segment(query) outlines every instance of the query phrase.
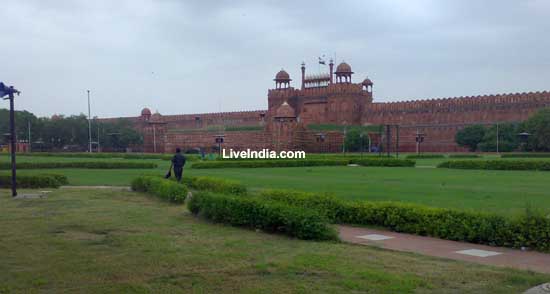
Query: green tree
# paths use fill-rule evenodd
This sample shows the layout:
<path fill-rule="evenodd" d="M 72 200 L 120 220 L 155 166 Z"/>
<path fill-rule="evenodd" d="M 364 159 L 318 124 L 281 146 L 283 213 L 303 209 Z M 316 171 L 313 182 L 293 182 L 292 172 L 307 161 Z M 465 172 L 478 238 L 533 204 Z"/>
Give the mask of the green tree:
<path fill-rule="evenodd" d="M 485 134 L 486 128 L 482 125 L 472 125 L 464 128 L 456 133 L 455 138 L 456 143 L 460 146 L 468 148 L 471 152 L 475 152 L 478 148 L 478 146 L 483 140 Z"/>
<path fill-rule="evenodd" d="M 522 124 L 520 128 L 521 132 L 526 132 L 530 134 L 526 148 L 532 151 L 543 151 L 545 152 L 550 151 L 550 108 L 545 108 L 540 110 L 526 121 Z"/>
<path fill-rule="evenodd" d="M 514 123 L 505 123 L 498 125 L 498 147 L 498 151 L 503 152 L 510 152 L 518 149 L 519 144 L 518 135 L 518 124 Z M 478 146 L 481 151 L 488 152 L 497 152 L 497 125 L 493 125 L 487 129 L 481 143 Z"/>

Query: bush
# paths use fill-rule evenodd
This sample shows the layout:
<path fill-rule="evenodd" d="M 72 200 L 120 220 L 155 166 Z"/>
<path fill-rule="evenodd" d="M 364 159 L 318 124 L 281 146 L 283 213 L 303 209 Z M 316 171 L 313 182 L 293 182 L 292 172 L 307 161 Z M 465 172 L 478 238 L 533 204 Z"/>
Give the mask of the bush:
<path fill-rule="evenodd" d="M 390 167 L 414 167 L 416 163 L 414 160 L 406 159 L 384 158 L 366 158 L 362 159 L 354 159 L 349 162 L 354 163 L 363 166 L 369 166 Z"/>
<path fill-rule="evenodd" d="M 68 184 L 68 180 L 66 176 L 62 175 L 50 174 L 28 175 L 23 175 L 19 174 L 16 178 L 16 183 L 18 188 L 57 188 L 60 186 Z M 11 188 L 11 174 L 0 174 L 0 188 Z"/>
<path fill-rule="evenodd" d="M 411 154 L 406 156 L 407 159 L 432 159 L 441 158 L 445 158 L 445 155 L 443 154 Z"/>
<path fill-rule="evenodd" d="M 449 158 L 481 158 L 481 155 L 477 154 L 451 154 L 450 153 Z"/>
<path fill-rule="evenodd" d="M 95 162 L 91 161 L 84 161 L 82 162 L 20 162 L 16 164 L 17 169 L 49 169 L 66 168 L 89 169 L 137 169 L 156 168 L 158 164 L 146 162 L 130 162 L 112 161 L 114 162 L 106 161 L 99 161 Z M 6 170 L 11 169 L 11 162 L 0 162 L 0 170 Z"/>
<path fill-rule="evenodd" d="M 278 232 L 302 239 L 325 240 L 333 240 L 337 239 L 337 233 L 328 223 L 326 218 L 317 211 L 302 207 L 292 206 L 279 202 L 269 201 L 254 197 L 249 197 L 222 195 L 217 195 L 203 192 L 194 194 L 188 204 L 189 210 L 196 215 L 199 215 L 216 222 L 224 223 L 236 226 L 241 226 L 259 229 L 269 232 Z"/>
<path fill-rule="evenodd" d="M 501 158 L 550 158 L 550 153 L 507 153 L 505 154 L 501 154 Z"/>
<path fill-rule="evenodd" d="M 159 177 L 151 176 L 141 176 L 132 180 L 131 187 L 133 191 L 145 192 L 149 194 L 153 195 L 165 200 L 176 203 L 183 203 L 187 196 L 188 190 L 186 186 L 182 184 L 169 180 L 164 179 Z"/>
<path fill-rule="evenodd" d="M 199 169 L 216 168 L 251 168 L 274 167 L 294 167 L 317 166 L 344 166 L 349 164 L 349 160 L 343 159 L 333 159 L 329 160 L 245 160 L 230 161 L 228 160 L 205 162 L 201 162 L 193 163 L 191 167 Z"/>
<path fill-rule="evenodd" d="M 195 163 L 190 167 L 199 169 L 214 168 L 251 168 L 274 167 L 295 167 L 318 166 L 345 166 L 352 163 L 364 166 L 414 166 L 416 161 L 408 160 L 404 160 L 392 158 L 378 158 L 368 157 L 364 158 L 358 157 L 349 158 L 343 157 L 344 158 L 322 159 L 318 159 L 282 160 L 238 160 L 234 161 L 224 160 L 209 162 L 203 162 Z"/>
<path fill-rule="evenodd" d="M 414 234 L 431 236 L 445 239 L 492 245 L 518 248 L 524 246 L 542 251 L 550 251 L 550 218 L 536 213 L 529 213 L 513 218 L 492 214 L 428 207 L 419 205 L 391 202 L 370 202 L 364 201 L 358 202 L 344 201 L 329 195 L 280 190 L 276 191 L 265 191 L 260 194 L 269 201 L 277 201 L 285 204 L 314 209 L 334 223 L 340 223 L 386 227 L 394 231 Z"/>
<path fill-rule="evenodd" d="M 550 161 L 519 160 L 458 160 L 456 161 L 448 161 L 441 163 L 436 167 L 440 168 L 467 169 L 495 170 L 529 170 L 550 171 Z"/>
<path fill-rule="evenodd" d="M 181 180 L 189 187 L 198 190 L 209 191 L 228 194 L 239 195 L 243 195 L 247 194 L 246 186 L 236 181 L 209 177 L 185 177 Z"/>

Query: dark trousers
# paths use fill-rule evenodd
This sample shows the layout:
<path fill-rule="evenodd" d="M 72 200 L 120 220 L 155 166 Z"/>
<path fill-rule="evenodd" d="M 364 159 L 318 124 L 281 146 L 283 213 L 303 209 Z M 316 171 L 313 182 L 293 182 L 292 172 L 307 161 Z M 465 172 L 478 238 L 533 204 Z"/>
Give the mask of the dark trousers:
<path fill-rule="evenodd" d="M 173 168 L 175 176 L 178 182 L 181 182 L 182 178 L 183 171 L 183 167 L 175 167 Z"/>

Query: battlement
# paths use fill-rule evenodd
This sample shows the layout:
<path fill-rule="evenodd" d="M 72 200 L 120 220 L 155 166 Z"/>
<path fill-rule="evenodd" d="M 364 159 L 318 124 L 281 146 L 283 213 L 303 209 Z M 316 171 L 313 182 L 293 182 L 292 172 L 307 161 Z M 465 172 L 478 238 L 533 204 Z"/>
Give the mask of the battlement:
<path fill-rule="evenodd" d="M 366 112 L 372 115 L 376 113 L 415 112 L 446 112 L 464 110 L 479 110 L 486 109 L 498 106 L 511 106 L 520 104 L 525 107 L 531 105 L 534 107 L 550 104 L 550 92 L 544 91 L 542 92 L 536 92 L 486 95 L 446 98 L 416 100 L 393 102 L 383 102 L 373 103 L 367 106 Z"/>

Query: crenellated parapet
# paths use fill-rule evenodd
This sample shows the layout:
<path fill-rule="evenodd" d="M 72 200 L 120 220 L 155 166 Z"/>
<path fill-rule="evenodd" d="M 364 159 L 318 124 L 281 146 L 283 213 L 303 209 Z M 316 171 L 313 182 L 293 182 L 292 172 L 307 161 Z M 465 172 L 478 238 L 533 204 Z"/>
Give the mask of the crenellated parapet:
<path fill-rule="evenodd" d="M 461 97 L 420 100 L 393 102 L 377 103 L 373 103 L 367 106 L 366 114 L 370 115 L 374 115 L 382 113 L 386 114 L 399 113 L 425 113 L 454 112 L 475 111 L 499 109 L 512 109 L 517 107 L 528 108 L 534 107 L 535 108 L 550 106 L 550 92 L 544 91 L 542 92 L 516 93 L 508 94 L 485 95 Z"/>

